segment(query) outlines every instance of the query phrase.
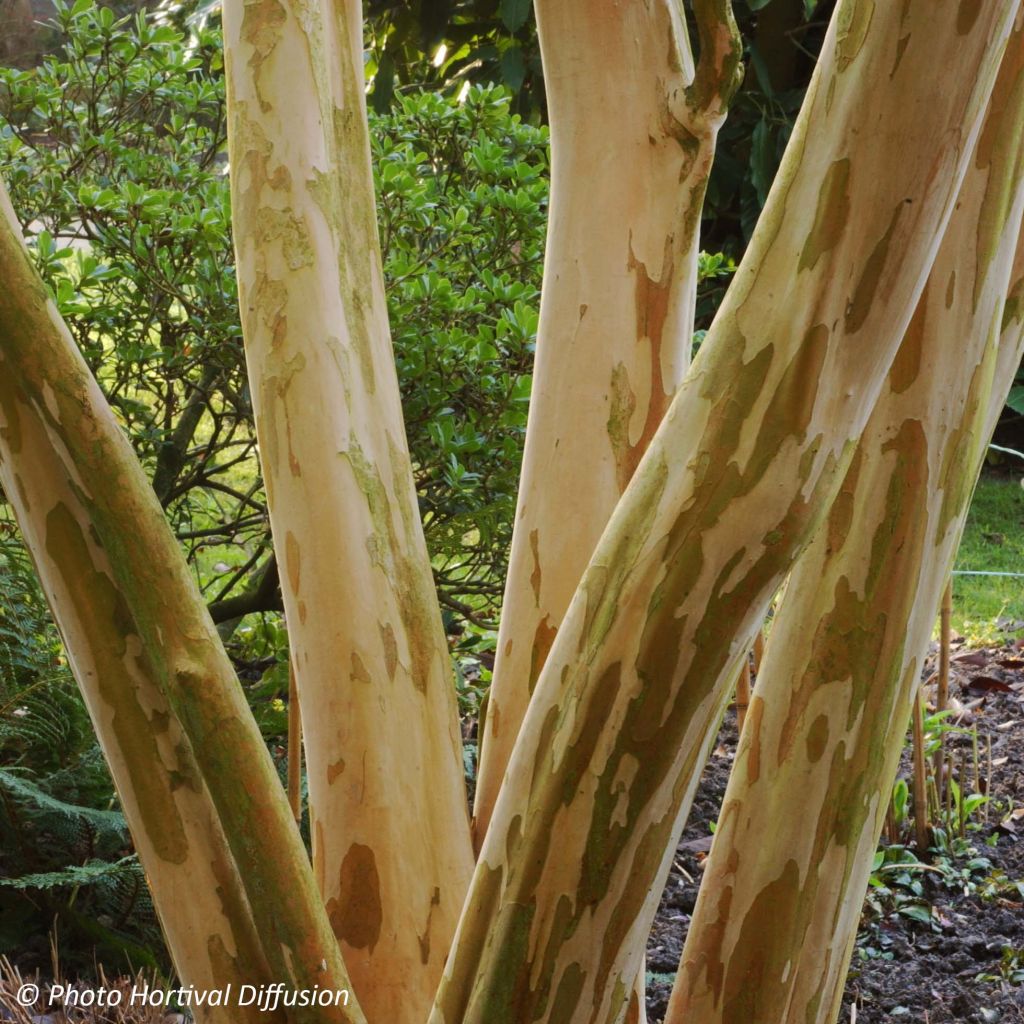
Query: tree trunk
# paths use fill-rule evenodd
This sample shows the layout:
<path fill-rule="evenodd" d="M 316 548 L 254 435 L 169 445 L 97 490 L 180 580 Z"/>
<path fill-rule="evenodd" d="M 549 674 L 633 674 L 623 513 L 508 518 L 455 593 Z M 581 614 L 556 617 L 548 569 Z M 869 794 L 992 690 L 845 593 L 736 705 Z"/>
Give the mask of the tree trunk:
<path fill-rule="evenodd" d="M 480 846 L 530 697 L 568 605 L 608 519 L 663 416 L 689 364 L 694 322 L 700 214 L 719 127 L 741 73 L 741 47 L 729 5 L 696 4 L 704 56 L 695 72 L 686 26 L 677 0 L 632 1 L 595 10 L 587 0 L 537 0 L 536 9 L 551 127 L 552 187 L 541 312 L 523 468 L 474 808 L 474 839 Z"/>
<path fill-rule="evenodd" d="M 0 188 L 0 467 L 0 482 L 15 508 L 116 781 L 181 977 L 190 983 L 218 989 L 227 981 L 280 981 L 293 988 L 347 988 L 348 980 L 276 772 L 212 623 L 150 485 L 30 261 L 5 189 Z M 332 1007 L 297 1011 L 291 1019 L 318 1024 L 362 1024 L 359 1008 Z M 244 1016 L 235 1007 L 211 1013 L 211 1019 L 238 1020 Z"/>
<path fill-rule="evenodd" d="M 748 1024 L 753 1021 L 811 1024 L 836 1020 L 865 890 L 921 673 L 921 665 L 989 436 L 989 408 L 1002 409 L 1013 371 L 992 387 L 996 358 L 1020 361 L 1024 336 L 1020 320 L 1003 320 L 1024 202 L 1020 141 L 1024 120 L 1024 33 L 1018 30 L 1008 46 L 980 140 L 926 289 L 827 521 L 796 567 L 773 627 L 773 637 L 725 797 L 667 1018 L 668 1024 Z M 793 813 L 793 794 L 800 792 L 799 813 Z"/>
<path fill-rule="evenodd" d="M 615 1020 L 623 1008 L 711 735 L 739 663 L 774 591 L 836 492 L 922 290 L 967 164 L 1017 5 L 1016 0 L 970 8 L 970 16 L 920 0 L 894 5 L 848 0 L 838 7 L 793 137 L 751 245 L 703 346 L 601 540 L 538 681 L 483 848 L 434 1014 L 432 1024 Z M 935 71 L 956 64 L 955 78 Z"/>
<path fill-rule="evenodd" d="M 256 422 L 301 708 L 316 876 L 359 998 L 373 1024 L 421 1024 L 430 1008 L 469 880 L 472 857 L 455 698 L 449 658 L 417 507 L 388 327 L 379 255 L 364 96 L 360 4 L 352 0 L 309 6 L 296 0 L 229 0 L 224 9 L 234 230 L 243 328 Z"/>

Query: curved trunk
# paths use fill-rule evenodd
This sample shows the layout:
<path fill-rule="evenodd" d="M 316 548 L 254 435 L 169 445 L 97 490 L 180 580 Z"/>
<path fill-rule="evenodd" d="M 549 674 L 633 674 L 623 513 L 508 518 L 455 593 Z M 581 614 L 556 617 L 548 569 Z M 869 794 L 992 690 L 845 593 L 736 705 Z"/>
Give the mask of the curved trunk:
<path fill-rule="evenodd" d="M 989 408 L 1002 409 L 1013 371 L 992 387 L 996 357 L 1021 359 L 1022 325 L 1013 319 L 1000 331 L 1024 202 L 1020 141 L 1024 115 L 1024 33 L 1016 32 L 1007 51 L 978 148 L 926 288 L 827 521 L 793 572 L 773 628 L 773 636 L 726 794 L 667 1018 L 667 1022 L 819 1024 L 836 1020 L 865 890 L 920 677 L 921 666 L 988 439 Z M 800 793 L 800 814 L 792 814 L 792 794 Z"/>
<path fill-rule="evenodd" d="M 735 672 L 773 593 L 835 494 L 919 297 L 966 168 L 1017 6 L 1016 0 L 956 10 L 921 0 L 895 5 L 846 0 L 837 10 L 794 135 L 746 257 L 696 360 L 614 514 L 564 620 L 531 701 L 481 854 L 432 1021 L 436 1024 L 500 1024 L 515 1021 L 607 1021 L 622 1011 L 701 766 Z M 934 72 L 954 63 L 961 72 L 953 79 Z"/>
<path fill-rule="evenodd" d="M 741 48 L 729 6 L 696 5 L 705 56 L 696 75 L 681 5 L 676 0 L 632 1 L 596 9 L 588 0 L 538 0 L 536 8 L 551 126 L 552 182 L 542 301 L 524 460 L 474 807 L 474 839 L 481 844 L 530 696 L 569 603 L 610 515 L 639 462 L 689 364 L 693 330 L 700 216 L 718 130 L 741 72 Z"/>
<path fill-rule="evenodd" d="M 316 877 L 367 1018 L 379 1024 L 422 1024 L 438 982 L 470 876 L 472 857 L 451 666 L 419 518 L 390 342 L 380 265 L 364 97 L 360 6 L 353 0 L 311 5 L 293 0 L 228 0 L 225 11 L 233 217 L 243 327 L 256 422 L 303 720 Z"/>
<path fill-rule="evenodd" d="M 290 988 L 347 988 L 348 980 L 274 768 L 233 671 L 151 487 L 29 259 L 5 190 L 0 189 L 0 443 L 0 480 L 14 507 L 68 649 L 69 658 L 108 758 L 178 969 L 187 983 L 218 989 L 226 982 L 281 981 Z M 361 1024 L 359 1010 L 340 1007 L 296 1011 L 292 1019 L 313 1024 Z M 245 1017 L 235 1006 L 208 1011 L 210 1020 Z"/>

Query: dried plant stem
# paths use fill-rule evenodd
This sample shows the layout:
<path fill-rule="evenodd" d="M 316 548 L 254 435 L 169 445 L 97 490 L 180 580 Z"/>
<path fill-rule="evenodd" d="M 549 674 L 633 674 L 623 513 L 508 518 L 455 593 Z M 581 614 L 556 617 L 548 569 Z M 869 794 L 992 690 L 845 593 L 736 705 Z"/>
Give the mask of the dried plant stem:
<path fill-rule="evenodd" d="M 951 819 L 952 813 L 952 786 L 946 785 L 944 791 L 944 813 L 943 818 L 947 825 Z M 945 758 L 945 768 L 944 777 L 948 780 L 952 780 L 953 776 L 953 770 L 952 755 L 947 754 Z"/>
<path fill-rule="evenodd" d="M 924 748 L 924 737 L 922 699 L 920 689 L 914 699 L 912 716 L 914 781 L 913 789 L 915 824 L 915 840 L 920 854 L 924 855 L 929 845 L 928 829 L 929 825 L 927 802 L 927 785 Z"/>
<path fill-rule="evenodd" d="M 959 787 L 959 798 L 957 802 L 958 834 L 962 840 L 965 836 L 965 827 L 966 823 L 965 810 L 965 801 L 967 793 L 965 784 L 966 780 L 966 752 L 961 748 L 959 752 L 957 780 Z"/>
<path fill-rule="evenodd" d="M 940 611 L 939 665 L 937 675 L 936 704 L 936 712 L 943 712 L 948 707 L 949 689 L 951 640 L 952 577 L 950 577 L 943 594 Z M 934 771 L 940 802 L 943 795 L 943 777 L 942 768 L 944 757 L 944 737 L 940 732 L 939 745 L 934 755 Z"/>
<path fill-rule="evenodd" d="M 950 669 L 951 623 L 952 599 L 952 579 L 950 579 L 943 594 L 940 615 L 940 636 L 939 669 L 937 696 L 937 710 L 942 711 L 947 707 L 948 701 Z"/>
<path fill-rule="evenodd" d="M 972 740 L 972 767 L 973 771 L 972 780 L 972 793 L 981 794 L 980 781 L 980 765 L 979 740 L 977 727 L 974 727 L 971 732 Z"/>
<path fill-rule="evenodd" d="M 991 792 L 992 772 L 992 748 L 991 735 L 986 735 L 986 759 L 987 767 L 985 779 L 985 795 L 989 797 Z M 989 800 L 983 806 L 983 821 L 987 825 L 989 821 Z"/>

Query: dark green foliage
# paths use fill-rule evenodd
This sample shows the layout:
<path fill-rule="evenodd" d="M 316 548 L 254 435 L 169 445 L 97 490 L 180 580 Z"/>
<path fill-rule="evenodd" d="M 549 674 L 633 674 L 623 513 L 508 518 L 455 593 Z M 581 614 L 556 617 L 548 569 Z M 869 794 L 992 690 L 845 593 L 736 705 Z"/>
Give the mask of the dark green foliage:
<path fill-rule="evenodd" d="M 510 116 L 504 90 L 472 88 L 461 105 L 429 92 L 403 98 L 394 113 L 374 119 L 373 142 L 390 313 L 405 414 L 421 508 L 442 594 L 455 595 L 485 610 L 492 610 L 500 596 L 525 430 L 541 277 L 547 190 L 546 133 Z"/>
<path fill-rule="evenodd" d="M 728 117 L 721 131 L 704 212 L 702 244 L 705 249 L 725 251 L 738 262 L 764 204 L 816 62 L 836 0 L 735 0 L 734 7 L 744 46 L 745 78 L 729 109 Z"/>
<path fill-rule="evenodd" d="M 266 532 L 264 508 L 239 467 L 253 459 L 251 413 L 242 359 L 229 229 L 229 200 L 222 155 L 225 139 L 224 100 L 219 37 L 202 31 L 189 44 L 177 31 L 142 18 L 120 19 L 89 0 L 78 0 L 72 8 L 58 3 L 55 16 L 63 47 L 34 70 L 0 70 L 0 157 L 14 206 L 67 324 L 128 433 L 178 531 L 197 558 L 208 545 L 231 543 L 257 548 Z"/>
<path fill-rule="evenodd" d="M 26 554 L 19 541 L 12 523 L 0 516 L 0 767 L 16 766 L 34 773 L 57 772 L 66 762 L 67 753 L 85 750 L 94 745 L 92 728 L 65 661 L 58 636 L 52 624 L 44 598 Z"/>
<path fill-rule="evenodd" d="M 411 3 L 398 0 L 370 0 L 366 7 L 365 37 L 373 108 L 383 113 L 397 97 L 422 89 L 454 93 L 469 84 L 502 83 L 513 92 L 513 110 L 525 116 L 544 109 L 545 103 L 541 62 L 530 0 L 415 0 Z"/>

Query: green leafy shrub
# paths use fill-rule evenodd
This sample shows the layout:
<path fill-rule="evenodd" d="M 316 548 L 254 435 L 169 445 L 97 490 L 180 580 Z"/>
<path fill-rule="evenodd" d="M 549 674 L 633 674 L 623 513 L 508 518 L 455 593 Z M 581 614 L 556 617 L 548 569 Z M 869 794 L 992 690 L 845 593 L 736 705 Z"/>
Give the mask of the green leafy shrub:
<path fill-rule="evenodd" d="M 472 88 L 461 104 L 427 92 L 403 98 L 393 113 L 374 118 L 371 126 L 379 199 L 379 215 L 395 351 L 421 509 L 441 591 L 492 610 L 500 597 L 524 438 L 539 301 L 547 195 L 546 131 L 524 124 L 509 113 L 507 92 L 500 88 Z"/>

